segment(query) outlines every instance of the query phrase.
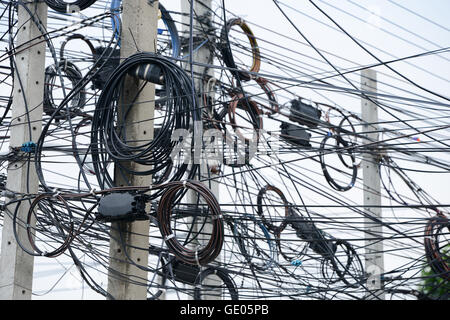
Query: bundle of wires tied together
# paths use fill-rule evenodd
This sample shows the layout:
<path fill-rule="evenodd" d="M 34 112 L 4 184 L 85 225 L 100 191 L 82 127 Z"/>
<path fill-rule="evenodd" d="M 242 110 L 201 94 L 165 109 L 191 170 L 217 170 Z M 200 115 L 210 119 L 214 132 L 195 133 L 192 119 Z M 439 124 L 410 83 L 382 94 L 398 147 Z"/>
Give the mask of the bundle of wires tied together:
<path fill-rule="evenodd" d="M 120 169 L 135 175 L 150 175 L 159 172 L 163 172 L 173 164 L 171 155 L 178 141 L 171 141 L 171 137 L 174 130 L 181 129 L 189 130 L 191 122 L 200 120 L 200 111 L 194 108 L 193 91 L 190 79 L 180 67 L 166 58 L 150 53 L 137 53 L 124 60 L 120 65 L 111 75 L 104 88 L 96 106 L 92 122 L 91 144 L 93 164 L 99 183 L 102 188 L 114 186 L 114 182 L 106 170 L 108 164 L 106 159 L 110 158 Z M 121 102 L 125 77 L 130 74 L 136 75 L 136 70 L 150 70 L 158 75 L 156 81 L 163 85 L 165 95 L 163 99 L 165 104 L 165 111 L 162 121 L 152 140 L 139 145 L 133 145 L 126 140 L 126 134 L 117 128 L 121 125 L 116 120 L 120 108 L 125 108 Z M 173 168 L 171 181 L 177 181 L 182 179 L 188 168 L 187 164 L 183 163 Z M 136 171 L 122 165 L 121 162 L 134 162 L 145 167 L 142 171 Z M 189 171 L 189 178 L 194 177 L 196 170 L 196 165 L 192 165 Z M 136 104 L 131 104 L 124 113 L 125 118 Z"/>
<path fill-rule="evenodd" d="M 223 282 L 223 286 L 227 288 L 231 300 L 239 300 L 239 296 L 235 283 L 232 278 L 225 269 L 212 268 L 208 268 L 199 273 L 196 279 L 196 285 L 194 291 L 194 300 L 202 300 L 202 289 L 205 291 L 209 290 L 215 292 L 212 290 L 217 290 L 217 287 L 205 285 L 203 289 L 202 287 L 202 281 L 210 275 L 218 277 Z"/>
<path fill-rule="evenodd" d="M 299 1 L 266 0 L 278 8 L 278 20 L 256 15 L 232 1 L 186 1 L 122 0 L 0 0 L 0 53 L 0 131 L 0 231 L 4 228 L 2 259 L 18 253 L 15 247 L 36 259 L 32 295 L 54 300 L 68 293 L 86 299 L 121 299 L 129 293 L 140 299 L 220 299 L 365 300 L 394 298 L 446 300 L 450 291 L 449 205 L 445 204 L 445 178 L 450 172 L 450 105 L 442 90 L 449 81 L 445 75 L 450 49 L 429 34 L 402 29 L 402 35 L 375 28 L 409 44 L 394 53 L 375 37 L 355 38 L 356 30 L 342 28 L 338 20 L 343 19 L 355 28 L 367 25 L 360 12 L 370 10 L 354 1 L 342 8 L 322 0 L 329 9 L 321 10 L 313 0 L 309 1 L 331 24 L 293 5 Z M 327 36 L 338 40 L 328 45 L 306 35 L 319 26 L 330 30 Z M 356 48 L 371 56 L 353 58 L 339 54 Z M 380 185 L 380 189 L 364 174 L 370 163 Z M 365 112 L 373 108 L 379 113 L 376 120 Z M 419 28 L 428 29 L 416 14 Z M 140 52 L 149 45 L 156 53 Z M 432 90 L 419 85 L 428 80 Z M 4 268 L 1 273 L 16 272 L 13 268 Z M 287 22 L 291 32 L 278 26 Z M 416 44 L 417 36 L 428 43 Z M 362 201 L 369 193 L 373 202 Z M 415 11 L 408 6 L 406 16 Z"/>
<path fill-rule="evenodd" d="M 220 206 L 212 192 L 200 182 L 193 181 L 179 182 L 170 182 L 164 185 L 165 190 L 160 199 L 157 211 L 157 217 L 159 224 L 160 231 L 170 251 L 180 260 L 188 264 L 201 266 L 207 264 L 215 259 L 221 251 L 224 239 L 224 230 L 223 219 L 221 215 Z M 176 199 L 179 198 L 182 193 L 186 191 L 185 189 L 191 189 L 204 199 L 208 207 L 211 214 L 211 219 L 212 229 L 209 241 L 202 247 L 194 249 L 190 249 L 179 242 L 171 227 L 171 221 L 172 209 L 177 203 Z"/>
<path fill-rule="evenodd" d="M 58 86 L 55 83 L 60 77 L 61 72 L 64 76 L 72 85 L 74 87 L 82 80 L 83 76 L 80 70 L 71 62 L 67 60 L 60 60 L 58 65 L 52 65 L 46 68 L 45 76 L 44 97 L 43 105 L 45 113 L 51 116 L 58 108 L 53 92 L 54 88 Z M 80 89 L 71 101 L 71 105 L 69 107 L 69 116 L 72 117 L 81 112 L 86 102 L 86 93 Z M 56 112 L 54 118 L 58 120 L 67 118 L 66 109 Z"/>
<path fill-rule="evenodd" d="M 249 81 L 253 77 L 249 73 L 245 71 L 237 70 L 237 66 L 234 59 L 233 54 L 231 50 L 230 45 L 228 34 L 233 26 L 239 26 L 248 38 L 251 48 L 253 62 L 252 66 L 249 71 L 253 73 L 259 72 L 260 68 L 261 60 L 259 48 L 255 37 L 252 32 L 250 28 L 245 21 L 240 18 L 235 18 L 228 21 L 224 26 L 221 32 L 221 43 L 220 47 L 224 63 L 237 78 L 244 81 Z"/>

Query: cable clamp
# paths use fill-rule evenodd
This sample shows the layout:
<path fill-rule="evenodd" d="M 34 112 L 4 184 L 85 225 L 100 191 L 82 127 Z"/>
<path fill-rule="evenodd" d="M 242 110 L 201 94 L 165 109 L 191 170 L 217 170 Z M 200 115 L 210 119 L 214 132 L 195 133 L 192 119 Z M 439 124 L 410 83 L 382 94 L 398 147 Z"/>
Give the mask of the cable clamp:
<path fill-rule="evenodd" d="M 195 259 L 197 264 L 200 269 L 202 268 L 202 267 L 199 260 L 198 255 L 198 250 L 199 246 L 197 246 L 195 253 Z"/>
<path fill-rule="evenodd" d="M 30 141 L 28 142 L 23 143 L 20 149 L 20 151 L 27 153 L 34 153 L 36 148 L 36 144 L 34 142 Z"/>
<path fill-rule="evenodd" d="M 60 192 L 56 187 L 53 192 L 53 196 L 56 197 L 58 197 L 60 194 Z"/>
<path fill-rule="evenodd" d="M 167 241 L 175 237 L 175 235 L 173 234 L 171 234 L 165 237 L 165 241 Z"/>

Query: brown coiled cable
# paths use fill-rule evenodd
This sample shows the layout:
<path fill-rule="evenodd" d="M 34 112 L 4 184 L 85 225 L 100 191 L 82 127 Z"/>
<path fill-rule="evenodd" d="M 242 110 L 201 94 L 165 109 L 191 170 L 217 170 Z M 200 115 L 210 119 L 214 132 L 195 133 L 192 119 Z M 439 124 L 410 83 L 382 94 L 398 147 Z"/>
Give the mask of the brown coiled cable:
<path fill-rule="evenodd" d="M 284 195 L 281 190 L 276 187 L 272 185 L 267 185 L 260 190 L 257 196 L 257 212 L 260 217 L 262 222 L 268 230 L 272 232 L 277 235 L 281 233 L 285 228 L 288 224 L 284 218 L 279 226 L 274 225 L 272 221 L 268 220 L 264 215 L 263 204 L 263 198 L 265 194 L 269 191 L 275 192 L 280 198 L 282 200 L 285 212 L 285 217 L 283 218 L 290 216 L 289 203 Z"/>
<path fill-rule="evenodd" d="M 170 251 L 180 260 L 188 264 L 202 266 L 207 264 L 215 259 L 221 251 L 224 239 L 224 227 L 219 204 L 212 192 L 201 183 L 193 181 L 175 182 L 170 182 L 164 185 L 165 190 L 160 199 L 157 211 L 157 217 L 161 234 Z M 186 189 L 190 189 L 197 193 L 204 199 L 211 213 L 212 225 L 212 230 L 210 238 L 206 245 L 195 250 L 189 249 L 179 242 L 175 236 L 171 227 L 171 221 L 172 209 L 177 201 L 176 200 Z"/>
<path fill-rule="evenodd" d="M 260 135 L 259 130 L 263 129 L 263 124 L 262 113 L 257 104 L 252 100 L 246 99 L 242 93 L 238 93 L 233 95 L 232 96 L 233 100 L 229 103 L 228 114 L 230 123 L 234 131 L 239 138 L 247 144 L 251 142 L 249 139 L 244 137 L 244 136 L 241 132 L 240 127 L 236 121 L 237 116 L 236 111 L 238 108 L 247 112 L 251 118 L 252 122 L 252 126 L 256 133 L 256 141 L 252 141 L 256 144 L 259 140 Z"/>
<path fill-rule="evenodd" d="M 238 70 L 233 57 L 229 43 L 228 34 L 233 26 L 239 26 L 245 34 L 250 42 L 253 60 L 252 65 L 249 71 L 253 73 L 259 72 L 261 63 L 261 58 L 259 48 L 257 43 L 256 38 L 250 28 L 244 20 L 240 18 L 235 18 L 230 20 L 229 20 L 223 28 L 221 34 L 221 49 L 224 61 L 226 65 L 230 68 L 232 73 L 241 80 L 246 81 L 250 81 L 253 77 L 247 72 Z"/>
<path fill-rule="evenodd" d="M 161 234 L 170 250 L 179 260 L 189 264 L 202 266 L 207 264 L 215 259 L 221 251 L 224 239 L 224 226 L 219 203 L 211 191 L 200 182 L 192 181 L 176 181 L 160 185 L 156 185 L 152 187 L 119 187 L 97 191 L 93 190 L 89 193 L 65 194 L 42 194 L 35 198 L 30 207 L 28 212 L 26 229 L 31 247 L 38 255 L 49 257 L 55 257 L 60 255 L 68 248 L 75 237 L 81 233 L 81 229 L 91 212 L 96 206 L 87 211 L 82 222 L 79 225 L 77 229 L 75 229 L 71 210 L 67 200 L 81 199 L 91 196 L 107 194 L 113 192 L 135 191 L 146 192 L 155 189 L 165 189 L 161 196 L 157 211 L 157 217 Z M 211 214 L 212 224 L 212 231 L 210 239 L 206 245 L 201 248 L 194 250 L 188 248 L 182 245 L 176 238 L 171 227 L 171 220 L 172 210 L 178 202 L 179 198 L 187 189 L 192 190 L 205 200 Z M 64 239 L 59 247 L 50 252 L 46 252 L 37 247 L 35 240 L 35 236 L 36 228 L 32 227 L 32 221 L 35 209 L 42 204 L 41 201 L 50 200 L 50 206 L 56 205 L 55 201 L 60 202 L 65 211 L 63 216 L 59 217 L 54 213 L 55 208 L 43 211 L 53 216 L 46 217 L 48 221 L 52 221 L 56 227 L 60 236 Z"/>
<path fill-rule="evenodd" d="M 426 225 L 424 235 L 424 243 L 427 260 L 432 269 L 437 275 L 446 280 L 450 280 L 450 274 L 449 257 L 444 258 L 442 254 L 440 249 L 445 247 L 450 244 L 439 244 L 438 239 L 438 234 L 442 229 L 447 228 L 450 232 L 450 224 L 449 220 L 443 213 L 436 209 L 434 210 L 437 211 L 437 215 L 431 218 Z"/>
<path fill-rule="evenodd" d="M 33 250 L 39 255 L 49 257 L 56 257 L 62 254 L 68 247 L 74 238 L 74 225 L 70 208 L 66 200 L 60 194 L 56 195 L 42 194 L 35 198 L 30 207 L 28 212 L 26 224 L 26 230 L 29 242 Z M 54 213 L 54 209 L 52 210 L 50 219 L 58 230 L 59 235 L 64 238 L 63 243 L 58 247 L 52 251 L 49 252 L 43 251 L 37 247 L 35 240 L 36 234 L 33 234 L 33 229 L 36 233 L 37 228 L 32 227 L 33 214 L 34 210 L 37 206 L 42 205 L 41 201 L 54 198 L 61 202 L 67 211 L 68 223 L 64 223 L 58 219 L 57 215 Z M 36 218 L 37 224 L 41 224 L 40 220 Z M 54 205 L 50 203 L 52 206 Z"/>

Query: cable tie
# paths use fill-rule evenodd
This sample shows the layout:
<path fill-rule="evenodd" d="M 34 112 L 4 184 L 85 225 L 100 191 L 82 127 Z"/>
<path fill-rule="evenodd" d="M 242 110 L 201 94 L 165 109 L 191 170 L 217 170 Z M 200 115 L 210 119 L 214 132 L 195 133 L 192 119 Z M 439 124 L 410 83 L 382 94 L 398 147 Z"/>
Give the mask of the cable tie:
<path fill-rule="evenodd" d="M 96 195 L 96 190 L 97 189 L 93 188 L 90 190 L 90 194 L 95 197 Z"/>
<path fill-rule="evenodd" d="M 58 197 L 60 195 L 60 191 L 59 190 L 55 188 L 53 192 L 53 196 L 56 197 Z"/>
<path fill-rule="evenodd" d="M 195 256 L 196 262 L 199 268 L 203 268 L 202 267 L 199 261 L 198 254 L 198 250 L 199 246 L 198 245 L 195 252 Z"/>
<path fill-rule="evenodd" d="M 211 219 L 215 220 L 222 219 L 223 219 L 223 215 L 221 214 L 217 216 L 213 215 Z"/>
<path fill-rule="evenodd" d="M 175 236 L 173 233 L 165 237 L 165 241 L 167 241 L 175 237 Z"/>

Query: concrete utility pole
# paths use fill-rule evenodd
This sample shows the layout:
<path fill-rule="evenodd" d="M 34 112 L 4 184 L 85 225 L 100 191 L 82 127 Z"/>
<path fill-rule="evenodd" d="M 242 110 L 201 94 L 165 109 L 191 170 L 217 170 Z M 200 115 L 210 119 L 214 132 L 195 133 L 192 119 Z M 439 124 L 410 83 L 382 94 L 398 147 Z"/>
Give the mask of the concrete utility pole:
<path fill-rule="evenodd" d="M 18 10 L 17 38 L 16 47 L 19 51 L 15 57 L 16 63 L 14 73 L 14 86 L 12 110 L 12 122 L 10 136 L 10 147 L 21 147 L 23 143 L 30 141 L 36 142 L 42 130 L 42 124 L 45 64 L 45 55 L 46 43 L 41 36 L 41 32 L 26 9 L 19 5 Z M 13 233 L 13 226 L 11 217 L 5 213 L 2 235 L 0 266 L 0 300 L 31 300 L 32 289 L 34 257 L 24 252 L 17 243 Z M 10 163 L 7 172 L 7 188 L 15 192 L 37 194 L 39 185 L 33 161 L 23 161 Z M 23 201 L 18 212 L 17 219 L 19 225 L 17 229 L 20 242 L 32 252 L 23 223 L 26 219 L 27 213 L 31 202 Z M 45 28 L 47 23 L 47 5 L 43 2 L 28 2 L 26 5 L 35 18 L 41 21 L 43 27 Z M 7 210 L 14 211 L 16 205 L 10 205 Z M 33 227 L 35 222 L 31 222 Z"/>
<path fill-rule="evenodd" d="M 110 259 L 108 278 L 108 291 L 115 299 L 126 300 L 141 300 L 147 298 L 147 288 L 145 284 L 147 280 L 147 272 L 129 263 L 120 240 L 119 230 L 121 230 L 128 254 L 135 263 L 147 266 L 148 260 L 149 232 L 149 221 L 137 221 L 132 223 L 116 222 L 111 224 Z M 138 0 L 125 0 L 123 4 L 121 48 L 121 60 L 139 51 L 156 52 L 158 12 L 158 1 Z M 140 93 L 138 99 L 134 100 L 142 81 L 127 75 L 124 91 L 122 111 L 126 110 L 129 103 L 134 103 L 125 123 L 128 141 L 136 141 L 136 145 L 153 138 L 153 127 L 155 91 L 155 84 L 148 83 Z M 152 176 L 127 176 L 128 182 L 135 186 L 150 186 L 152 182 Z M 115 177 L 117 185 L 128 185 L 116 168 Z M 133 164 L 132 170 L 141 170 L 139 165 Z M 141 247 L 143 250 L 132 249 Z"/>
<path fill-rule="evenodd" d="M 192 61 L 201 64 L 213 64 L 213 57 L 211 49 L 211 44 L 208 42 L 199 48 L 195 48 L 206 39 L 205 32 L 209 32 L 212 25 L 212 0 L 193 0 L 193 34 L 194 52 L 192 56 Z M 203 75 L 214 77 L 214 68 L 207 69 L 206 67 L 193 64 L 192 69 L 195 77 L 194 84 L 197 95 L 197 107 L 201 108 L 202 112 L 206 107 L 203 99 L 198 94 L 204 91 L 210 98 L 214 99 L 214 93 L 208 85 L 204 83 Z M 219 197 L 219 183 L 217 178 L 219 173 L 213 169 L 220 167 L 216 160 L 204 159 L 202 156 L 202 162 L 200 163 L 201 179 L 211 179 L 204 183 L 213 193 L 218 200 Z M 182 24 L 182 37 L 183 53 L 185 56 L 189 55 L 189 42 L 191 19 L 191 1 L 181 0 Z M 198 244 L 201 245 L 207 243 L 212 232 L 212 225 L 207 223 L 198 239 Z M 208 289 L 209 294 L 201 297 L 206 300 L 221 300 L 221 294 L 220 289 Z M 206 286 L 213 286 L 222 283 L 220 279 L 216 280 L 212 276 L 201 283 Z M 192 193 L 188 193 L 190 203 L 197 203 L 197 195 Z M 191 68 L 188 58 L 184 64 L 184 68 L 190 73 Z M 203 136 L 203 128 L 198 126 L 195 128 L 198 135 Z M 216 261 L 220 259 L 219 256 Z"/>
<path fill-rule="evenodd" d="M 365 267 L 368 276 L 367 287 L 370 291 L 366 299 L 380 299 L 384 300 L 385 295 L 382 289 L 383 285 L 381 276 L 384 272 L 383 243 L 381 239 L 383 236 L 382 225 L 366 216 L 365 221 L 365 236 L 366 240 Z M 365 213 L 381 221 L 382 217 L 381 200 L 381 193 L 379 169 L 380 156 L 376 151 L 379 146 L 375 146 L 370 152 L 364 153 L 362 164 L 363 170 L 363 189 Z M 377 105 L 371 101 L 363 98 L 362 103 L 363 136 L 367 138 L 362 141 L 367 144 L 375 142 L 379 140 L 378 115 Z M 374 70 L 368 69 L 362 71 L 361 78 L 361 88 L 362 92 L 372 92 L 376 94 L 377 90 L 377 75 Z M 377 100 L 373 96 L 371 100 Z"/>

